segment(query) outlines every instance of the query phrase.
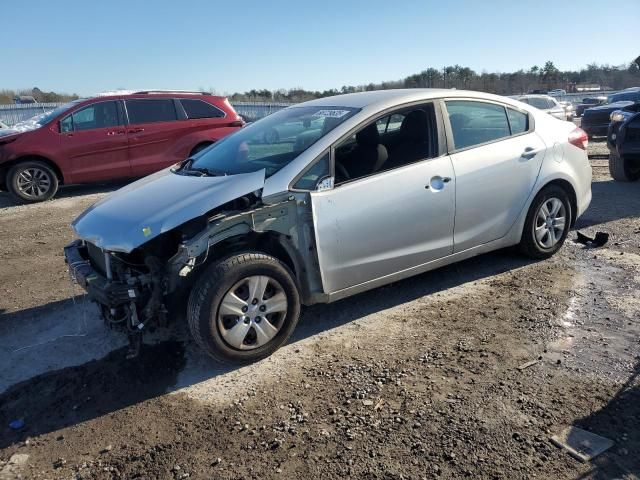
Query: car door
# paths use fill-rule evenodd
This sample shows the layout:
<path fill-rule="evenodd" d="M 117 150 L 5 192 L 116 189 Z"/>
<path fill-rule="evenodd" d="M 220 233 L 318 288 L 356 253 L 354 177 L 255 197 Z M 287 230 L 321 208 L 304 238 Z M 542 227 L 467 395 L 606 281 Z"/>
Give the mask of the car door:
<path fill-rule="evenodd" d="M 418 266 L 452 253 L 455 189 L 455 179 L 450 157 L 436 153 L 434 157 L 410 158 L 405 165 L 402 158 L 393 158 L 393 167 L 359 178 L 351 179 L 328 190 L 311 193 L 314 226 L 324 292 L 331 293 Z M 430 127 L 435 131 L 435 114 Z"/>
<path fill-rule="evenodd" d="M 128 145 L 126 132 L 123 122 L 122 108 L 119 101 L 112 100 L 98 102 L 82 107 L 62 119 L 59 123 L 61 155 L 67 159 L 70 165 L 71 182 L 78 183 L 131 177 L 132 173 L 128 157 Z"/>
<path fill-rule="evenodd" d="M 448 123 L 447 129 L 453 166 L 456 173 L 456 208 L 454 238 L 454 249 L 456 253 L 500 238 L 507 234 L 523 209 L 537 179 L 546 151 L 546 145 L 535 131 L 532 118 L 527 112 L 497 103 L 474 100 L 452 100 L 445 100 Z"/>
<path fill-rule="evenodd" d="M 129 158 L 133 174 L 137 176 L 144 176 L 156 172 L 185 158 L 176 155 L 176 151 L 172 146 L 188 126 L 188 121 L 178 121 L 178 115 L 175 103 L 172 98 L 135 98 L 125 100 L 128 122 L 127 128 L 129 147 Z"/>

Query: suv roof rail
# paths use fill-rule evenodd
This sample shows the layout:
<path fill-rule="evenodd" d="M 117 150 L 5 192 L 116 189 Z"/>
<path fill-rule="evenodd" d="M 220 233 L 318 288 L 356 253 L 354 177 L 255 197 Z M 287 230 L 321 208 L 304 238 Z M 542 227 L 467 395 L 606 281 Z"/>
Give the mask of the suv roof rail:
<path fill-rule="evenodd" d="M 178 90 L 170 89 L 166 90 L 158 89 L 150 89 L 148 90 L 142 90 L 131 92 L 134 94 L 162 94 L 171 93 L 186 94 L 209 95 L 213 94 L 209 92 L 200 91 Z"/>

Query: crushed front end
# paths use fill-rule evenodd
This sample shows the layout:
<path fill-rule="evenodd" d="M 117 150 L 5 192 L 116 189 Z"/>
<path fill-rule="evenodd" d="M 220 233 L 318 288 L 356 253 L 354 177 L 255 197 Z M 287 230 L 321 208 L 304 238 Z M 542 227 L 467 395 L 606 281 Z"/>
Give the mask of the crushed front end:
<path fill-rule="evenodd" d="M 168 291 L 169 282 L 166 277 L 165 263 L 155 256 L 136 250 L 131 255 L 104 251 L 96 246 L 83 240 L 75 240 L 64 248 L 65 261 L 73 278 L 87 293 L 91 300 L 97 303 L 107 326 L 126 332 L 130 342 L 129 350 L 127 354 L 129 358 L 137 356 L 141 343 L 142 330 L 149 326 L 165 326 L 167 322 L 167 309 L 163 300 Z"/>

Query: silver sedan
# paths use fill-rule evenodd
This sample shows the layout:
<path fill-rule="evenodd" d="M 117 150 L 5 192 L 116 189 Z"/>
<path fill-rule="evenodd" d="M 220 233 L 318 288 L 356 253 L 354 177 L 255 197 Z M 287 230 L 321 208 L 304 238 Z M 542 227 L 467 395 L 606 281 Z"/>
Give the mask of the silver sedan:
<path fill-rule="evenodd" d="M 587 138 L 584 131 L 519 101 L 483 93 L 456 90 L 414 89 L 365 92 L 319 99 L 282 110 L 252 124 L 177 165 L 133 183 L 92 206 L 72 224 L 79 238 L 64 250 L 73 275 L 99 305 L 106 322 L 128 333 L 131 342 L 130 355 L 136 355 L 142 333 L 150 326 L 172 323 L 177 298 L 188 297 L 187 319 L 194 339 L 208 354 L 221 361 L 246 362 L 265 357 L 287 341 L 297 323 L 301 306 L 333 301 L 480 254 L 516 244 L 526 256 L 543 260 L 559 250 L 576 219 L 587 209 L 591 199 L 591 170 L 586 154 Z M 282 138 L 267 134 L 275 130 L 296 132 Z"/>

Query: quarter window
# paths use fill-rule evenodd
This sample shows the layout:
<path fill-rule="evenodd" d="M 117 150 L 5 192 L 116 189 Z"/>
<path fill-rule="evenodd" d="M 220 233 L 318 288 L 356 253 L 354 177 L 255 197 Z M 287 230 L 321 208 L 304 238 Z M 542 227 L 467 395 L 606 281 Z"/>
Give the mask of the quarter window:
<path fill-rule="evenodd" d="M 295 184 L 293 188 L 301 190 L 315 190 L 320 180 L 328 176 L 329 176 L 329 154 L 326 154 L 303 174 Z"/>
<path fill-rule="evenodd" d="M 507 113 L 511 130 L 511 135 L 516 135 L 525 132 L 529 130 L 529 119 L 527 114 L 507 107 Z"/>
<path fill-rule="evenodd" d="M 177 120 L 177 116 L 175 106 L 172 99 L 134 99 L 126 101 L 127 112 L 130 124 L 138 124 L 159 122 L 172 121 Z"/>
<path fill-rule="evenodd" d="M 461 149 L 489 142 L 510 136 L 510 130 L 505 108 L 502 106 L 490 103 L 461 100 L 445 101 L 451 126 L 455 149 Z"/>
<path fill-rule="evenodd" d="M 65 118 L 61 123 L 61 132 L 88 130 L 113 127 L 119 125 L 117 106 L 115 101 L 105 101 L 90 105 L 73 113 L 71 116 Z"/>
<path fill-rule="evenodd" d="M 224 117 L 224 113 L 214 106 L 204 101 L 195 99 L 179 99 L 189 119 L 215 118 Z"/>

